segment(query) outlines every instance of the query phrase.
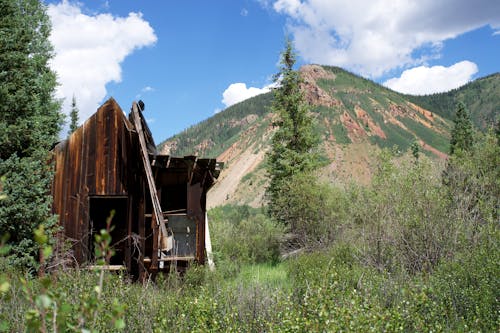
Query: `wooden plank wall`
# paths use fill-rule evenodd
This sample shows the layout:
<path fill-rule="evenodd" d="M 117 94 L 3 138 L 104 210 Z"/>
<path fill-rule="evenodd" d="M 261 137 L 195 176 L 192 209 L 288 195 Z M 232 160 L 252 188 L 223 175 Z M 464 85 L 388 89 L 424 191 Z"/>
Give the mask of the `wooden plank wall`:
<path fill-rule="evenodd" d="M 128 130 L 126 125 L 127 119 L 114 99 L 110 99 L 91 117 L 65 141 L 57 145 L 54 150 L 55 156 L 55 172 L 53 188 L 53 212 L 59 215 L 60 225 L 64 227 L 65 235 L 74 243 L 75 257 L 79 263 L 83 262 L 88 258 L 89 204 L 89 196 L 112 196 L 116 195 L 127 196 L 129 192 L 129 187 L 136 187 L 130 182 L 137 181 L 137 177 L 129 177 L 137 174 L 133 163 L 137 163 L 133 156 L 133 134 Z M 132 201 L 136 199 L 132 197 L 128 198 Z M 129 226 L 116 226 L 127 228 Z"/>

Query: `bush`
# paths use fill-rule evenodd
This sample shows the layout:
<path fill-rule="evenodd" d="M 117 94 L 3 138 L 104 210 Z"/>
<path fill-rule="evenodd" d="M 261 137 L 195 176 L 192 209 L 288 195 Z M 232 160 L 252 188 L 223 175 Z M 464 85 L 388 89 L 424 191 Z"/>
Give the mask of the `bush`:
<path fill-rule="evenodd" d="M 347 198 L 342 190 L 323 183 L 319 182 L 314 174 L 308 173 L 302 173 L 289 179 L 283 186 L 283 195 L 275 201 L 275 213 L 280 215 L 279 221 L 286 221 L 287 231 L 294 235 L 293 242 L 299 243 L 290 245 L 293 247 L 321 248 L 337 239 L 342 229 L 342 224 L 347 218 Z"/>
<path fill-rule="evenodd" d="M 483 227 L 492 225 L 498 227 L 500 222 L 500 148 L 493 132 L 489 132 L 485 135 L 481 135 L 476 138 L 474 145 L 470 152 L 458 151 L 449 161 L 443 177 L 444 182 L 447 186 L 449 197 L 451 201 L 450 213 L 463 227 L 463 234 L 465 241 L 471 244 L 477 244 L 482 241 Z"/>
<path fill-rule="evenodd" d="M 371 186 L 364 188 L 351 188 L 350 192 L 354 233 L 366 262 L 382 270 L 398 271 L 403 270 L 413 273 L 425 270 L 430 270 L 438 263 L 440 259 L 453 253 L 457 246 L 456 240 L 460 230 L 453 219 L 449 215 L 449 203 L 446 193 L 446 188 L 442 186 L 439 174 L 434 165 L 426 157 L 421 157 L 417 162 L 408 155 L 401 158 L 397 162 L 389 151 L 385 150 L 381 153 L 378 167 Z"/>
<path fill-rule="evenodd" d="M 444 317 L 452 330 L 457 330 L 461 327 L 467 327 L 472 330 L 483 331 L 497 331 L 500 321 L 500 251 L 499 247 L 500 237 L 498 230 L 493 230 L 490 235 L 491 239 L 485 241 L 476 248 L 458 254 L 454 260 L 446 262 L 439 266 L 431 277 L 429 283 L 433 289 L 432 297 L 442 305 Z"/>
<path fill-rule="evenodd" d="M 252 208 L 248 206 L 231 206 L 226 206 L 215 208 L 209 212 L 211 225 L 212 229 L 211 232 L 214 251 L 216 258 L 224 262 L 223 266 L 227 265 L 231 266 L 231 263 L 263 263 L 268 262 L 275 263 L 279 260 L 280 250 L 280 243 L 283 237 L 283 228 L 275 223 L 264 214 L 261 210 Z"/>

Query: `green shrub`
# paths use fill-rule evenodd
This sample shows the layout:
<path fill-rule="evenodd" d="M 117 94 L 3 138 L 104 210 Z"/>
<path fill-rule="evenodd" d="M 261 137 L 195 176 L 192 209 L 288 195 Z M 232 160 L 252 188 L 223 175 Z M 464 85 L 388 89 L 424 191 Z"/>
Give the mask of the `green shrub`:
<path fill-rule="evenodd" d="M 490 240 L 481 244 L 476 248 L 470 249 L 457 255 L 455 259 L 444 263 L 437 268 L 430 278 L 429 284 L 433 287 L 432 297 L 442 305 L 444 317 L 452 330 L 457 330 L 461 327 L 467 327 L 471 330 L 484 331 L 497 331 L 500 323 L 500 233 L 496 230 L 490 234 Z"/>
<path fill-rule="evenodd" d="M 484 226 L 492 225 L 498 228 L 500 220 L 500 147 L 492 131 L 476 137 L 474 145 L 470 152 L 459 151 L 450 158 L 443 176 L 443 180 L 449 192 L 448 195 L 451 202 L 450 213 L 464 227 L 463 235 L 467 242 L 476 244 L 482 242 L 482 231 Z"/>
<path fill-rule="evenodd" d="M 314 174 L 308 173 L 297 175 L 287 180 L 283 187 L 283 191 L 284 195 L 277 199 L 275 206 L 276 214 L 280 215 L 280 221 L 286 221 L 287 231 L 294 235 L 292 247 L 322 247 L 337 239 L 342 228 L 342 221 L 346 220 L 347 208 L 347 198 L 342 190 L 320 182 Z"/>
<path fill-rule="evenodd" d="M 213 247 L 216 258 L 223 262 L 222 266 L 229 265 L 230 268 L 233 263 L 259 263 L 270 262 L 275 263 L 279 260 L 280 250 L 280 244 L 283 237 L 283 228 L 274 222 L 264 214 L 261 210 L 252 208 L 248 206 L 229 206 L 217 207 L 209 212 L 213 238 Z"/>
<path fill-rule="evenodd" d="M 434 165 L 427 158 L 423 157 L 417 163 L 407 155 L 397 163 L 390 151 L 385 150 L 381 154 L 372 185 L 366 188 L 351 188 L 351 194 L 353 231 L 361 249 L 366 262 L 382 270 L 398 271 L 403 270 L 413 273 L 425 270 L 430 270 L 445 256 L 450 254 L 458 247 L 457 236 L 461 231 L 456 225 L 456 221 L 449 215 L 449 202 L 447 198 L 446 189 L 441 183 L 439 174 Z"/>

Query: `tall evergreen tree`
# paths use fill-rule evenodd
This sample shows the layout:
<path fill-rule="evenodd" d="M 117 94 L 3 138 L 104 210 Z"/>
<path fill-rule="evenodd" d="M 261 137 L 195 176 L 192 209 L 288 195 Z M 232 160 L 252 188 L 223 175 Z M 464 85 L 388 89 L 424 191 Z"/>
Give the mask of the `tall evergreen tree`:
<path fill-rule="evenodd" d="M 461 101 L 457 105 L 457 109 L 454 122 L 454 127 L 451 132 L 450 147 L 450 155 L 455 155 L 458 151 L 465 152 L 469 152 L 473 145 L 474 140 L 473 139 L 474 133 L 473 126 L 470 115 L 465 105 Z"/>
<path fill-rule="evenodd" d="M 70 123 L 69 128 L 68 135 L 72 134 L 78 127 L 79 115 L 79 111 L 76 103 L 76 99 L 74 95 L 73 95 L 72 99 L 70 115 Z"/>
<path fill-rule="evenodd" d="M 298 72 L 293 70 L 295 62 L 295 55 L 291 41 L 287 39 L 285 49 L 281 54 L 280 71 L 275 75 L 274 80 L 277 86 L 274 90 L 274 99 L 272 105 L 272 110 L 278 119 L 275 123 L 278 127 L 272 139 L 272 148 L 268 156 L 267 170 L 270 177 L 270 183 L 266 191 L 269 202 L 270 213 L 275 219 L 280 220 L 281 205 L 276 204 L 282 201 L 278 199 L 284 195 L 283 191 L 285 183 L 291 181 L 292 177 L 302 173 L 311 171 L 319 165 L 320 158 L 317 152 L 319 141 L 313 130 L 311 118 L 300 87 L 301 78 Z"/>
<path fill-rule="evenodd" d="M 12 247 L 12 257 L 17 263 L 30 267 L 35 267 L 36 245 L 32 236 L 36 226 L 43 224 L 47 227 L 55 222 L 50 213 L 50 200 L 49 194 L 51 179 L 51 167 L 48 161 L 50 148 L 57 139 L 61 124 L 60 104 L 54 97 L 56 82 L 56 75 L 49 67 L 48 63 L 54 53 L 49 42 L 50 24 L 44 4 L 38 0 L 0 0 L 0 102 L 0 176 L 4 176 L 3 191 L 6 198 L 0 202 L 0 234 L 9 233 Z"/>

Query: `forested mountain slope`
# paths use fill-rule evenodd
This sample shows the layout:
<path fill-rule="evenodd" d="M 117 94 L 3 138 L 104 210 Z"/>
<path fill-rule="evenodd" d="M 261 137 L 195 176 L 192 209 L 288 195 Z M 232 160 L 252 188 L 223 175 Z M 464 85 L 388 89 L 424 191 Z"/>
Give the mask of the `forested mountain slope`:
<path fill-rule="evenodd" d="M 480 78 L 461 87 L 444 93 L 420 96 L 412 96 L 410 95 L 404 96 L 411 101 L 433 112 L 449 119 L 453 119 L 456 104 L 460 101 L 466 105 L 470 112 L 475 125 L 480 129 L 485 130 L 493 124 L 500 113 L 500 73 L 496 73 L 485 77 Z"/>
<path fill-rule="evenodd" d="M 469 108 L 475 119 L 481 119 L 498 113 L 497 76 L 481 79 L 479 85 L 472 83 L 454 92 L 453 101 L 444 94 L 425 96 L 405 96 L 366 79 L 362 78 L 337 67 L 306 65 L 299 70 L 303 79 L 303 90 L 315 120 L 315 128 L 321 139 L 321 148 L 329 161 L 321 171 L 322 176 L 333 182 L 353 181 L 364 183 L 370 181 L 375 152 L 384 147 L 395 148 L 402 152 L 407 151 L 414 142 L 418 142 L 422 152 L 438 159 L 446 158 L 455 100 L 465 95 L 471 102 Z M 273 131 L 273 115 L 270 111 L 272 92 L 252 98 L 230 107 L 208 119 L 172 137 L 158 146 L 163 154 L 215 157 L 227 164 L 219 182 L 211 191 L 209 205 L 213 206 L 228 202 L 258 205 L 263 203 L 262 198 L 266 183 L 263 163 Z M 477 116 L 477 111 L 489 116 Z"/>

